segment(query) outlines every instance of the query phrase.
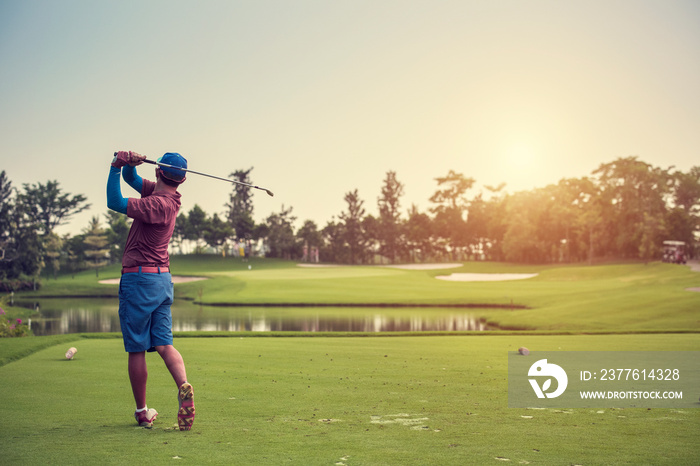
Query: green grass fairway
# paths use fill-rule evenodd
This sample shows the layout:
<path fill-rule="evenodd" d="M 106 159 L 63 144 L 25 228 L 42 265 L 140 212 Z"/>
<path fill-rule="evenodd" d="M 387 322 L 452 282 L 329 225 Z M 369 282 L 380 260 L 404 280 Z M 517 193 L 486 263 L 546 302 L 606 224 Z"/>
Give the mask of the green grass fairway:
<path fill-rule="evenodd" d="M 354 334 L 354 339 L 341 334 L 200 332 L 177 335 L 175 343 L 185 357 L 190 381 L 195 387 L 197 415 L 193 431 L 181 433 L 176 427 L 177 389 L 157 354 L 149 355 L 149 406 L 161 413 L 152 430 L 136 427 L 122 341 L 116 334 L 67 335 L 0 340 L 0 376 L 4 390 L 0 450 L 1 464 L 292 464 L 345 465 L 502 464 L 699 464 L 700 409 L 508 409 L 507 356 L 522 345 L 533 351 L 700 351 L 700 294 L 685 289 L 700 286 L 700 274 L 677 265 L 632 263 L 594 266 L 532 266 L 472 262 L 450 270 L 402 270 L 385 267 L 302 268 L 291 262 L 186 256 L 173 258 L 174 274 L 205 276 L 208 280 L 176 285 L 178 297 L 202 303 L 204 312 L 229 312 L 225 304 L 246 305 L 277 304 L 276 313 L 294 312 L 282 304 L 345 304 L 344 312 L 358 312 L 351 305 L 424 304 L 420 312 L 443 312 L 435 306 L 474 304 L 502 305 L 506 307 L 468 310 L 501 327 L 528 331 L 469 333 L 460 335 Z M 46 281 L 41 290 L 24 296 L 117 297 L 117 286 L 99 284 L 93 272 Z M 533 279 L 502 282 L 446 282 L 434 277 L 451 273 L 538 273 Z M 118 265 L 102 270 L 99 279 L 119 277 Z M 63 355 L 70 345 L 79 348 L 75 360 L 66 362 Z M 14 316 L 28 317 L 31 311 L 6 308 Z M 685 395 L 697 400 L 700 396 L 699 392 Z M 510 303 L 528 307 L 512 310 Z"/>
<path fill-rule="evenodd" d="M 176 295 L 206 304 L 341 304 L 390 304 L 453 305 L 475 304 L 502 305 L 507 308 L 479 310 L 478 314 L 490 323 L 501 328 L 588 331 L 700 331 L 700 293 L 686 291 L 687 287 L 700 287 L 700 273 L 692 272 L 689 267 L 660 263 L 636 263 L 590 266 L 533 266 L 471 261 L 458 268 L 443 270 L 405 270 L 375 266 L 347 266 L 323 268 L 303 268 L 290 261 L 255 260 L 242 264 L 239 259 L 210 256 L 175 256 L 172 261 L 174 274 L 207 276 L 208 280 L 176 285 Z M 69 296 L 117 296 L 117 285 L 100 285 L 94 273 L 82 273 L 75 278 L 67 277 L 45 281 L 44 287 L 36 295 Z M 439 280 L 434 276 L 467 273 L 539 273 L 533 279 L 495 282 L 451 282 Z M 119 277 L 119 266 L 112 266 L 101 273 L 100 279 Z M 509 309 L 510 304 L 523 305 L 529 309 Z"/>
<path fill-rule="evenodd" d="M 480 312 L 489 322 L 502 328 L 599 330 L 604 329 L 631 330 L 655 330 L 700 329 L 700 293 L 689 292 L 684 289 L 700 283 L 700 274 L 692 272 L 687 268 L 666 264 L 635 264 L 588 267 L 532 267 L 471 263 L 457 269 L 424 271 L 404 270 L 379 267 L 341 267 L 325 269 L 290 268 L 286 269 L 221 272 L 210 282 L 197 282 L 182 288 L 184 293 L 192 294 L 192 289 L 198 288 L 201 292 L 201 303 L 212 303 L 351 303 L 452 304 L 525 305 L 530 310 L 492 309 Z M 512 272 L 526 270 L 540 274 L 529 280 L 491 282 L 451 282 L 434 279 L 436 275 L 465 272 Z"/>
<path fill-rule="evenodd" d="M 186 360 L 190 380 L 195 387 L 197 417 L 193 431 L 180 433 L 176 428 L 176 388 L 157 354 L 150 355 L 149 405 L 161 413 L 152 431 L 136 427 L 121 339 L 81 339 L 65 340 L 0 367 L 3 395 L 0 455 L 3 464 L 318 464 L 372 465 L 383 464 L 499 464 L 508 460 L 513 464 L 699 464 L 697 435 L 700 430 L 700 409 L 592 409 L 532 410 L 507 408 L 507 353 L 525 345 L 532 350 L 700 350 L 699 334 L 655 334 L 651 335 L 540 335 L 317 338 L 177 338 L 176 343 Z M 75 359 L 67 362 L 62 355 L 70 345 L 79 348 Z M 9 351 L 15 342 L 3 342 L 2 351 Z M 46 337 L 32 338 L 39 347 Z"/>

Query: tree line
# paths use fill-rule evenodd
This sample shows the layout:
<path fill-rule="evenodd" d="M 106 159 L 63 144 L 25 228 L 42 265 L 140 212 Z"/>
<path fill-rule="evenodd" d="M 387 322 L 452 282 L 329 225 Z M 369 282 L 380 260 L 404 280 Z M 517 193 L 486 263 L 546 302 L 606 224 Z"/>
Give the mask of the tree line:
<path fill-rule="evenodd" d="M 476 180 L 451 170 L 445 176 L 436 178 L 436 191 L 431 197 L 429 210 L 423 213 L 414 205 L 402 212 L 400 202 L 404 186 L 393 171 L 387 172 L 377 199 L 378 216 L 368 215 L 357 189 L 345 194 L 346 209 L 320 229 L 312 221 L 306 221 L 295 235 L 287 228 L 287 248 L 278 248 L 277 257 L 299 258 L 301 244 L 316 244 L 324 261 L 350 264 L 443 261 L 490 260 L 523 263 L 557 263 L 592 262 L 619 259 L 641 259 L 645 261 L 661 259 L 663 240 L 685 241 L 690 255 L 694 253 L 700 232 L 700 165 L 686 172 L 653 166 L 633 156 L 602 164 L 587 177 L 565 179 L 546 187 L 509 194 L 505 193 L 503 184 L 469 196 Z M 266 224 L 291 224 L 291 209 L 269 217 Z"/>
<path fill-rule="evenodd" d="M 509 194 L 504 191 L 505 185 L 485 187 L 485 192 L 471 193 L 476 180 L 451 170 L 444 176 L 435 178 L 437 186 L 426 212 L 413 205 L 404 210 L 400 202 L 405 190 L 395 171 L 387 171 L 376 200 L 378 216 L 369 214 L 357 188 L 344 194 L 345 209 L 321 227 L 308 219 L 295 232 L 293 207 L 285 207 L 256 224 L 251 187 L 235 184 L 223 212 L 210 215 L 197 205 L 178 216 L 172 242 L 176 253 L 213 251 L 223 254 L 237 254 L 240 246 L 257 255 L 297 260 L 309 259 L 308 251 L 316 249 L 322 262 L 349 264 L 487 260 L 527 263 L 589 262 L 617 259 L 640 259 L 648 261 L 660 258 L 663 240 L 685 241 L 692 256 L 700 230 L 700 165 L 686 172 L 653 166 L 632 156 L 601 165 L 587 177 L 565 179 L 546 187 Z M 0 278 L 7 289 L 35 282 L 43 274 L 48 277 L 93 268 L 96 272 L 110 262 L 120 261 L 131 220 L 108 210 L 102 221 L 94 216 L 80 234 L 59 236 L 53 230 L 90 206 L 84 196 L 63 193 L 57 181 L 24 185 L 15 190 L 3 170 L 0 174 Z M 252 169 L 234 171 L 229 177 L 250 185 Z"/>

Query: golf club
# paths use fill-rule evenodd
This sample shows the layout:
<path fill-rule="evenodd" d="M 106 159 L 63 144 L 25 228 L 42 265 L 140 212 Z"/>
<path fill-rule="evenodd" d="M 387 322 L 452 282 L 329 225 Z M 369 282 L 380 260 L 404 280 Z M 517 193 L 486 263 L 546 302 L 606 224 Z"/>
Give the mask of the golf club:
<path fill-rule="evenodd" d="M 242 182 L 212 175 L 188 169 L 186 169 L 163 163 L 146 159 L 142 162 L 165 167 L 179 170 L 212 178 L 236 184 L 242 185 L 261 190 L 265 191 L 269 196 L 273 197 L 274 193 L 269 190 L 265 188 Z"/>

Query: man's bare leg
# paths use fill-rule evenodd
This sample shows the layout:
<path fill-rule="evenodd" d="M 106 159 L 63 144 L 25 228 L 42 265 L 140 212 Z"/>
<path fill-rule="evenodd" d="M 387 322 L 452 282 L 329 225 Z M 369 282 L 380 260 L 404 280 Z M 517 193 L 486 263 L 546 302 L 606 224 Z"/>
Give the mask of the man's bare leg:
<path fill-rule="evenodd" d="M 142 409 L 146 407 L 146 389 L 148 374 L 145 356 L 145 352 L 139 352 L 131 353 L 130 351 L 128 359 L 128 370 L 133 394 L 136 404 L 136 409 Z"/>
<path fill-rule="evenodd" d="M 195 409 L 193 395 L 193 388 L 187 381 L 186 371 L 183 359 L 179 352 L 171 345 L 157 346 L 156 349 L 163 359 L 175 382 L 178 387 L 178 400 L 179 404 L 178 413 L 178 426 L 181 431 L 187 431 L 191 430 L 195 416 Z"/>
<path fill-rule="evenodd" d="M 156 350 L 162 358 L 166 366 L 174 380 L 178 388 L 187 381 L 186 371 L 184 361 L 178 350 L 171 345 L 155 346 Z"/>

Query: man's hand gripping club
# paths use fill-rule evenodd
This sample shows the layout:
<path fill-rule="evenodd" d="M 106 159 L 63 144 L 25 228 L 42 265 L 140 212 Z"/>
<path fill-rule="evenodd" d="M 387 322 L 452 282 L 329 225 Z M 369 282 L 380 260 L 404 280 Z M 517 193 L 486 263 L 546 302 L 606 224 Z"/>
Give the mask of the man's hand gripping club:
<path fill-rule="evenodd" d="M 114 153 L 115 154 L 111 164 L 113 167 L 120 168 L 126 165 L 135 166 L 142 164 L 146 157 L 135 152 L 131 151 L 119 151 Z"/>

